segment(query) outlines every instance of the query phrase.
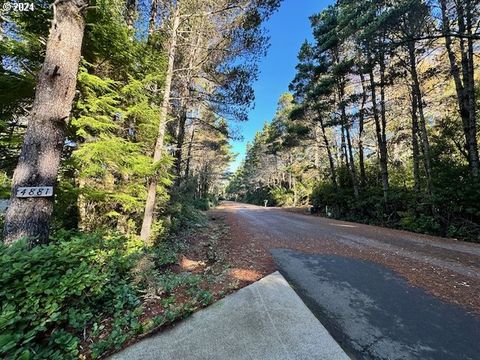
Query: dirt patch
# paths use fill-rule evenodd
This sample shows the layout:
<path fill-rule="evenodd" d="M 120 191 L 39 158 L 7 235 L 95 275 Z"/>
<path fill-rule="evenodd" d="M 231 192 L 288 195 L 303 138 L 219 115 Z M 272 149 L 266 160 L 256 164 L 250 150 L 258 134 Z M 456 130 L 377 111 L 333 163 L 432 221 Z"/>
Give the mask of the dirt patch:
<path fill-rule="evenodd" d="M 212 275 L 215 280 L 210 282 L 207 286 L 213 291 L 216 299 L 259 280 L 263 277 L 271 273 L 275 267 L 273 261 L 267 258 L 265 263 L 261 262 L 262 257 L 260 253 L 256 253 L 262 250 L 257 247 L 245 247 L 244 243 L 237 241 L 238 237 L 232 235 L 232 230 L 224 215 L 213 210 L 208 213 L 209 221 L 208 226 L 199 233 L 191 236 L 187 239 L 186 252 L 180 264 L 185 267 L 189 267 L 194 266 L 197 272 L 207 275 Z"/>
<path fill-rule="evenodd" d="M 163 256 L 166 263 L 158 266 L 152 257 L 147 257 L 139 262 L 133 274 L 136 282 L 142 284 L 141 305 L 135 310 L 136 314 L 114 317 L 106 316 L 100 324 L 93 324 L 86 328 L 79 347 L 81 359 L 104 358 L 139 341 L 144 338 L 166 330 L 175 323 L 187 317 L 191 314 L 219 300 L 238 289 L 258 280 L 269 273 L 265 269 L 262 273 L 256 270 L 258 260 L 254 266 L 244 264 L 245 256 L 230 251 L 230 230 L 223 216 L 217 217 L 210 213 L 206 224 L 196 226 L 192 229 L 172 239 L 171 244 L 175 250 Z M 128 332 L 121 332 L 129 326 Z M 131 328 L 133 321 L 136 329 Z"/>

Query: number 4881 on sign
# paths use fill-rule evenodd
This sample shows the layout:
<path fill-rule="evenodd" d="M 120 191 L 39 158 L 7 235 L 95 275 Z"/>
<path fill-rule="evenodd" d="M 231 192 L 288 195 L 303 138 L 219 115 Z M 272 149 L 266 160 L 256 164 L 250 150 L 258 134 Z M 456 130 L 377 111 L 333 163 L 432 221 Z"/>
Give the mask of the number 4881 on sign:
<path fill-rule="evenodd" d="M 42 197 L 49 197 L 53 196 L 53 187 L 18 187 L 16 193 L 16 197 L 19 198 Z"/>

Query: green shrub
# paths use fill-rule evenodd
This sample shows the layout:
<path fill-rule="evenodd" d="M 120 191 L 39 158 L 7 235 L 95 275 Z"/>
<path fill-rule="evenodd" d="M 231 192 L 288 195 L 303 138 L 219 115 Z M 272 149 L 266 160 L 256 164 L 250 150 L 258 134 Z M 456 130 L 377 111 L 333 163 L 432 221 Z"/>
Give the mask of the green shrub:
<path fill-rule="evenodd" d="M 270 195 L 274 200 L 274 204 L 278 206 L 290 206 L 294 204 L 294 195 L 293 191 L 280 187 L 276 187 L 270 190 Z"/>
<path fill-rule="evenodd" d="M 193 207 L 200 210 L 205 211 L 209 210 L 211 208 L 211 204 L 208 198 L 201 198 L 199 199 L 194 199 L 192 202 Z"/>
<path fill-rule="evenodd" d="M 201 225 L 206 223 L 206 216 L 189 202 L 175 202 L 170 206 L 168 210 L 169 216 L 171 220 L 170 225 L 170 232 L 175 233 L 194 226 Z"/>
<path fill-rule="evenodd" d="M 206 211 L 212 208 L 213 208 L 219 204 L 219 200 L 217 197 L 210 195 L 211 196 L 200 198 L 194 199 L 190 201 L 191 205 L 196 209 L 204 211 Z"/>
<path fill-rule="evenodd" d="M 266 188 L 258 188 L 249 190 L 244 196 L 237 200 L 240 201 L 256 205 L 260 205 L 263 206 L 265 200 L 268 200 L 268 206 L 274 206 L 278 205 L 274 197 L 271 192 L 271 188 L 264 187 Z"/>
<path fill-rule="evenodd" d="M 136 292 L 129 283 L 130 271 L 141 253 L 141 247 L 138 242 L 116 235 L 105 236 L 97 235 L 75 235 L 66 232 L 57 235 L 57 239 L 50 244 L 28 250 L 25 243 L 21 241 L 9 247 L 0 245 L 0 301 L 1 305 L 0 322 L 0 357 L 30 359 L 66 359 L 78 357 L 79 334 L 93 326 L 97 320 L 108 316 L 114 318 L 124 318 L 140 304 Z"/>
<path fill-rule="evenodd" d="M 410 211 L 401 214 L 400 224 L 403 229 L 417 232 L 433 234 L 438 234 L 441 229 L 440 225 L 436 218 L 436 217 L 423 214 L 415 214 Z"/>
<path fill-rule="evenodd" d="M 160 269 L 162 266 L 175 264 L 178 262 L 178 254 L 182 248 L 183 243 L 166 240 L 160 242 L 153 248 L 150 250 L 153 252 L 156 265 Z"/>
<path fill-rule="evenodd" d="M 427 234 L 452 237 L 475 242 L 480 242 L 480 213 L 478 205 L 480 201 L 480 183 L 469 181 L 464 169 L 456 169 L 452 167 L 442 173 L 437 173 L 437 180 L 442 180 L 434 183 L 433 196 L 423 191 L 416 193 L 413 189 L 402 186 L 390 186 L 388 194 L 388 204 L 384 203 L 382 190 L 377 186 L 361 187 L 358 199 L 354 197 L 353 188 L 347 184 L 336 188 L 330 182 L 320 182 L 315 186 L 311 196 L 312 203 L 320 208 L 323 213 L 328 206 L 330 214 L 335 218 L 378 225 L 384 225 Z"/>

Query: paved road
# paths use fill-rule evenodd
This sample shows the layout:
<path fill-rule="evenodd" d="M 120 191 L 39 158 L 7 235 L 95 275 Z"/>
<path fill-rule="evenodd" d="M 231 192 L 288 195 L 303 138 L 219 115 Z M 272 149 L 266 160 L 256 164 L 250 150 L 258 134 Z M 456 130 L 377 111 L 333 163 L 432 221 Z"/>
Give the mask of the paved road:
<path fill-rule="evenodd" d="M 343 257 L 324 255 L 314 255 L 280 249 L 272 251 L 281 271 L 323 324 L 354 359 L 427 360 L 457 360 L 464 359 L 475 360 L 480 358 L 480 321 L 459 307 L 441 301 L 419 288 L 411 286 L 390 270 L 370 262 Z"/>
<path fill-rule="evenodd" d="M 249 205 L 225 203 L 222 209 L 231 225 L 236 229 L 234 236 L 243 236 L 246 246 L 252 237 L 255 244 L 260 243 L 270 251 L 280 271 L 333 336 L 354 359 L 390 359 L 475 360 L 480 359 L 480 317 L 473 313 L 478 310 L 478 299 L 480 295 L 480 245 L 461 242 L 388 229 L 298 214 L 275 209 L 266 209 Z"/>

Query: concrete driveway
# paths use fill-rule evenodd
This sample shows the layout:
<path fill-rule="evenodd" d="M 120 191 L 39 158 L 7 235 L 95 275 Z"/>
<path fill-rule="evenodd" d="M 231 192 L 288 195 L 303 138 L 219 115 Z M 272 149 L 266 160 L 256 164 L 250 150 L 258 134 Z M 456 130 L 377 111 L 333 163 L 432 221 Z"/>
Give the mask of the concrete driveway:
<path fill-rule="evenodd" d="M 258 282 L 244 288 L 209 307 L 196 313 L 191 317 L 171 329 L 142 341 L 111 357 L 112 360 L 235 360 L 348 360 L 348 357 L 278 272 L 264 278 Z"/>

